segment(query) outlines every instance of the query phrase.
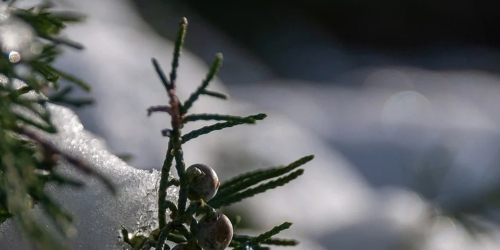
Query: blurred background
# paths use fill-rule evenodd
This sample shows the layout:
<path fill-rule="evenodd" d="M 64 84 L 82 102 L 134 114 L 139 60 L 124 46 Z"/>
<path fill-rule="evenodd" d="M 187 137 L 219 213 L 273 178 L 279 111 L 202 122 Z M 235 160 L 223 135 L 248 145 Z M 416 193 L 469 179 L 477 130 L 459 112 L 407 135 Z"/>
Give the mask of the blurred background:
<path fill-rule="evenodd" d="M 306 174 L 288 187 L 273 191 L 229 209 L 225 213 L 243 215 L 243 227 L 259 232 L 288 219 L 296 223 L 287 236 L 299 238 L 303 243 L 298 249 L 381 249 L 500 249 L 499 213 L 496 205 L 500 199 L 500 139 L 499 135 L 500 57 L 500 2 L 463 0 L 405 1 L 271 1 L 231 2 L 190 0 L 78 1 L 64 0 L 61 5 L 89 14 L 88 22 L 72 29 L 68 35 L 86 46 L 86 52 L 70 54 L 58 64 L 93 84 L 96 107 L 78 111 L 85 127 L 104 139 L 112 152 L 132 154 L 131 165 L 140 168 L 152 168 L 160 165 L 165 149 L 159 130 L 169 125 L 165 117 L 145 120 L 145 110 L 148 106 L 162 104 L 166 99 L 148 59 L 159 56 L 166 70 L 180 17 L 187 16 L 189 25 L 179 81 L 184 83 L 186 95 L 201 81 L 216 52 L 224 53 L 224 64 L 214 87 L 230 94 L 232 101 L 228 103 L 213 101 L 202 102 L 197 111 L 245 114 L 264 111 L 271 116 L 259 126 L 235 129 L 202 139 L 186 149 L 188 162 L 211 163 L 224 179 L 250 169 L 288 163 L 306 154 L 315 154 L 317 158 L 306 167 Z"/>

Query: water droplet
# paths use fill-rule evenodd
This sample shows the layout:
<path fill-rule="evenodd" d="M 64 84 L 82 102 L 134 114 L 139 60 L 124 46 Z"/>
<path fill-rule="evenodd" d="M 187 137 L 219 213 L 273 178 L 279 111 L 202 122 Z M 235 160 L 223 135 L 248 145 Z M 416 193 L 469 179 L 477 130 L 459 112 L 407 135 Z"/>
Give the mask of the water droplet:
<path fill-rule="evenodd" d="M 252 250 L 254 249 L 247 244 L 245 244 L 245 250 Z"/>
<path fill-rule="evenodd" d="M 15 63 L 19 62 L 21 59 L 21 54 L 20 56 L 19 52 L 15 51 L 12 51 L 10 52 L 8 57 L 10 62 Z"/>

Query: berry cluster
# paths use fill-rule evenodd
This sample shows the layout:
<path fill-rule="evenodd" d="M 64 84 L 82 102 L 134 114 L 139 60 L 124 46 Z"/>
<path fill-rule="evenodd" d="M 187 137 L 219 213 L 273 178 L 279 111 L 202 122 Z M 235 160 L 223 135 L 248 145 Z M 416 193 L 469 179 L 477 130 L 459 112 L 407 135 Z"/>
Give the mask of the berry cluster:
<path fill-rule="evenodd" d="M 233 235 L 233 228 L 230 220 L 223 213 L 217 212 L 205 214 L 198 222 L 198 230 L 196 236 L 199 245 L 206 250 L 222 250 L 228 247 Z M 186 169 L 186 173 L 188 180 L 188 198 L 192 201 L 202 200 L 206 203 L 215 196 L 220 185 L 220 182 L 216 173 L 212 168 L 203 164 L 195 164 Z M 179 244 L 173 249 L 183 249 L 187 250 L 187 244 L 183 243 L 184 244 Z"/>

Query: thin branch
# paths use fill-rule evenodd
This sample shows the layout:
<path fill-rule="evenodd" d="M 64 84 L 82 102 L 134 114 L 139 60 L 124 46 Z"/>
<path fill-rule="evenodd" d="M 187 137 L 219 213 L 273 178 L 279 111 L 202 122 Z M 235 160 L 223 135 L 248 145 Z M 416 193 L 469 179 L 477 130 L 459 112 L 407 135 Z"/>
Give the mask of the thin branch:
<path fill-rule="evenodd" d="M 298 170 L 293 172 L 285 176 L 258 186 L 254 188 L 250 188 L 243 191 L 239 193 L 233 194 L 217 200 L 213 200 L 213 199 L 208 202 L 209 205 L 216 209 L 224 206 L 228 206 L 235 203 L 247 198 L 251 197 L 255 195 L 277 187 L 282 186 L 291 181 L 302 175 L 304 171 L 302 168 Z"/>
<path fill-rule="evenodd" d="M 193 104 L 198 98 L 201 94 L 205 93 L 206 94 L 207 93 L 206 88 L 207 88 L 209 84 L 218 72 L 222 64 L 223 58 L 222 54 L 221 53 L 217 53 L 213 62 L 206 77 L 196 91 L 193 93 L 191 95 L 184 103 L 183 107 L 182 114 L 186 114 Z"/>
<path fill-rule="evenodd" d="M 288 229 L 292 224 L 293 223 L 287 222 L 275 227 L 267 232 L 260 235 L 235 248 L 235 250 L 243 250 L 247 247 L 251 247 L 251 248 L 259 246 L 262 243 L 269 239 L 273 236 L 279 233 L 284 230 Z"/>
<path fill-rule="evenodd" d="M 169 115 L 173 115 L 173 113 L 172 109 L 168 106 L 161 105 L 159 106 L 152 106 L 147 109 L 148 116 L 149 116 L 154 112 L 167 112 Z"/>
<path fill-rule="evenodd" d="M 313 159 L 314 157 L 313 155 L 309 155 L 301 158 L 298 160 L 293 162 L 286 166 L 276 167 L 275 168 L 258 170 L 243 174 L 227 181 L 223 182 L 218 191 L 217 195 L 221 195 L 225 193 L 233 193 L 241 190 L 245 187 L 249 187 L 263 181 L 280 176 L 293 170 L 305 164 Z M 217 196 L 213 198 L 213 199 L 217 199 Z"/>
<path fill-rule="evenodd" d="M 230 97 L 229 96 L 225 94 L 213 91 L 207 90 L 205 90 L 200 93 L 206 95 L 213 97 L 221 99 L 226 100 Z"/>
<path fill-rule="evenodd" d="M 245 124 L 253 124 L 258 120 L 262 120 L 267 116 L 264 114 L 259 114 L 257 115 L 256 115 L 245 117 L 240 120 L 234 121 L 230 121 L 222 123 L 218 123 L 208 126 L 206 126 L 200 129 L 192 131 L 186 134 L 182 137 L 182 143 L 185 143 L 190 140 L 209 133 L 214 131 L 221 130 L 225 128 L 233 127 L 238 125 Z"/>
<path fill-rule="evenodd" d="M 114 186 L 108 178 L 101 174 L 96 171 L 90 167 L 80 160 L 72 156 L 61 151 L 46 141 L 37 136 L 36 134 L 29 130 L 24 127 L 17 127 L 14 131 L 18 133 L 26 136 L 39 144 L 46 150 L 53 153 L 61 156 L 80 171 L 86 174 L 95 176 L 96 178 L 100 179 L 100 181 L 104 183 L 107 188 L 114 194 L 116 194 L 116 190 Z"/>
<path fill-rule="evenodd" d="M 172 150 L 172 145 L 170 142 L 169 144 L 161 171 L 161 174 L 159 187 L 158 192 L 158 212 L 159 228 L 161 229 L 166 226 L 166 209 L 169 207 L 165 203 L 166 198 L 167 194 L 167 188 L 169 187 L 169 183 L 170 169 L 174 158 Z"/>
<path fill-rule="evenodd" d="M 164 72 L 158 62 L 155 58 L 153 58 L 151 59 L 155 69 L 162 83 L 167 91 L 167 92 L 171 89 L 171 85 L 167 78 L 166 77 Z"/>
<path fill-rule="evenodd" d="M 185 124 L 189 122 L 197 121 L 201 120 L 206 121 L 212 120 L 219 121 L 240 122 L 245 122 L 249 121 L 249 117 L 244 117 L 227 115 L 211 114 L 193 114 L 189 115 L 185 115 L 183 119 L 183 123 Z M 266 114 L 261 114 L 264 115 Z"/>
<path fill-rule="evenodd" d="M 183 46 L 186 33 L 187 29 L 188 22 L 186 18 L 184 17 L 183 17 L 180 22 L 179 27 L 177 38 L 175 42 L 174 53 L 172 63 L 172 67 L 170 75 L 170 78 L 171 88 L 174 89 L 176 88 L 176 84 L 175 84 L 177 76 L 177 69 L 179 65 L 179 59 L 181 54 L 181 50 Z"/>
<path fill-rule="evenodd" d="M 296 240 L 292 239 L 271 238 L 270 238 L 262 242 L 262 244 L 270 245 L 285 246 L 295 246 L 299 244 L 300 243 Z M 234 234 L 232 240 L 232 241 L 237 242 L 244 243 L 252 240 L 256 238 L 251 236 Z"/>

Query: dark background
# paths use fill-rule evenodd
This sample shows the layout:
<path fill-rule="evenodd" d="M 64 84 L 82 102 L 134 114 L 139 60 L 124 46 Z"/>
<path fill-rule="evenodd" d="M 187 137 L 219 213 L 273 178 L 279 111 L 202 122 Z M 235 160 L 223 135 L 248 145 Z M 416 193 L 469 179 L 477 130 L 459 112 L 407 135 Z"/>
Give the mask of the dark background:
<path fill-rule="evenodd" d="M 350 46 L 363 46 L 387 50 L 409 49 L 415 46 L 434 46 L 438 44 L 457 45 L 483 45 L 497 48 L 500 44 L 499 14 L 500 6 L 500 1 L 448 0 L 383 0 L 379 1 L 347 0 L 323 1 L 313 0 L 291 1 L 222 1 L 186 0 L 189 6 L 200 13 L 204 17 L 241 42 L 251 47 L 251 39 L 265 26 L 271 26 L 285 16 L 292 15 L 312 22 L 329 35 L 336 38 L 344 44 Z"/>
<path fill-rule="evenodd" d="M 211 1 L 199 0 L 175 1 L 155 0 L 151 1 L 135 0 L 136 7 L 146 20 L 151 23 L 158 33 L 170 39 L 174 39 L 175 34 L 167 31 L 175 30 L 174 22 L 165 18 L 174 15 L 200 18 L 191 24 L 190 33 L 197 37 L 197 41 L 187 41 L 186 46 L 209 64 L 213 57 L 213 50 L 222 51 L 233 57 L 240 52 L 264 65 L 273 78 L 293 79 L 340 85 L 342 75 L 361 68 L 370 67 L 395 67 L 406 66 L 432 70 L 482 70 L 499 74 L 500 56 L 500 14 L 500 1 L 446 0 L 399 1 L 393 0 L 371 1 L 349 0 L 323 1 L 312 0 L 290 1 Z M 227 71 L 236 72 L 239 78 L 233 78 L 222 71 L 220 77 L 228 84 L 257 82 L 270 79 L 256 77 L 234 65 L 235 59 L 228 58 L 225 62 Z M 231 47 L 242 48 L 239 52 L 229 51 L 223 43 L 205 35 L 207 26 L 216 31 L 219 37 L 224 37 L 231 42 Z M 204 27 L 196 28 L 202 22 Z"/>

